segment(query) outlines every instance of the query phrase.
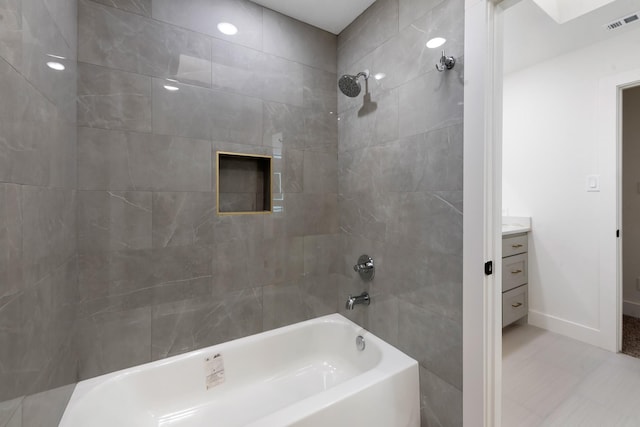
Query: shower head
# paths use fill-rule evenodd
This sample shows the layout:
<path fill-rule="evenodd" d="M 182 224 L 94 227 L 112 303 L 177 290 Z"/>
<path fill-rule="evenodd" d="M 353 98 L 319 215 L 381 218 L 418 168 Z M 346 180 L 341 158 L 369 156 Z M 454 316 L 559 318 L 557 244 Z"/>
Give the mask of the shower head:
<path fill-rule="evenodd" d="M 364 72 L 361 72 L 354 76 L 352 75 L 344 75 L 339 79 L 338 86 L 342 93 L 349 97 L 354 97 L 358 96 L 361 91 L 361 86 L 358 80 L 360 77 L 364 77 L 366 81 L 369 77 L 369 71 L 365 70 Z"/>

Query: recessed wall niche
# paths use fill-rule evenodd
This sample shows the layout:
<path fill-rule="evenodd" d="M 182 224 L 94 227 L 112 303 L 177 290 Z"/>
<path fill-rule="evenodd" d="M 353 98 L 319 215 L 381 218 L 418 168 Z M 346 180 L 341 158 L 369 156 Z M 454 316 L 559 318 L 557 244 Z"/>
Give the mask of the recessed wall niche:
<path fill-rule="evenodd" d="M 242 214 L 263 214 L 272 212 L 271 176 L 272 172 L 272 156 L 266 156 L 226 152 L 217 151 L 217 211 L 219 215 Z"/>

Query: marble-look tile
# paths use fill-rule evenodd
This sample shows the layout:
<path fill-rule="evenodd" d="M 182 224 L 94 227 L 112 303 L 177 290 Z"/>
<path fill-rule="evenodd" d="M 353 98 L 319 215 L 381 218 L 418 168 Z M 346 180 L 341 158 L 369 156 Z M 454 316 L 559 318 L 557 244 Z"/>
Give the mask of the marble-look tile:
<path fill-rule="evenodd" d="M 22 245 L 24 276 L 27 285 L 34 284 L 72 257 L 76 250 L 76 194 L 70 191 L 26 186 L 22 186 L 21 208 L 23 221 L 23 238 Z"/>
<path fill-rule="evenodd" d="M 454 209 L 451 205 L 428 193 L 415 192 L 411 193 L 390 193 L 386 199 L 388 217 L 386 238 L 387 242 L 399 246 L 404 245 L 411 248 L 442 254 L 458 255 L 462 254 L 462 214 Z"/>
<path fill-rule="evenodd" d="M 211 191 L 211 143 L 207 141 L 166 136 L 85 128 L 78 128 L 78 175 L 79 189 L 89 190 L 136 191 Z"/>
<path fill-rule="evenodd" d="M 281 103 L 269 102 L 264 102 L 263 107 L 264 112 L 263 145 L 281 149 L 298 148 L 305 148 L 307 137 L 307 130 L 305 126 L 305 110 L 301 108 Z"/>
<path fill-rule="evenodd" d="M 219 244 L 231 241 L 242 240 L 250 240 L 259 241 L 263 238 L 264 220 L 264 215 L 216 215 L 213 220 L 213 240 L 214 244 Z"/>
<path fill-rule="evenodd" d="M 337 83 L 338 79 L 335 71 L 330 72 L 307 66 L 303 66 L 303 107 L 323 112 L 337 113 Z"/>
<path fill-rule="evenodd" d="M 269 9 L 264 9 L 264 51 L 284 58 L 331 72 L 336 72 L 336 55 L 337 37 L 332 34 L 278 13 Z"/>
<path fill-rule="evenodd" d="M 338 146 L 338 119 L 335 114 L 314 109 L 304 109 L 304 115 L 306 138 L 305 149 L 316 151 L 322 151 L 336 154 Z"/>
<path fill-rule="evenodd" d="M 342 272 L 341 263 L 342 237 L 338 234 L 331 234 L 327 235 L 316 235 L 304 236 L 304 276 L 318 276 Z"/>
<path fill-rule="evenodd" d="M 371 147 L 350 151 L 340 151 L 338 157 L 338 171 L 339 189 L 342 194 L 347 195 L 360 192 L 368 192 L 372 193 L 381 192 L 387 184 L 382 181 L 383 177 L 382 171 L 388 159 L 384 158 L 382 154 L 384 147 Z"/>
<path fill-rule="evenodd" d="M 57 427 L 75 388 L 75 384 L 72 384 L 25 397 L 22 406 L 22 427 Z"/>
<path fill-rule="evenodd" d="M 384 146 L 379 153 L 381 157 L 380 166 L 381 183 L 386 191 L 404 192 L 425 191 L 462 191 L 463 171 L 463 151 L 462 124 L 449 128 L 444 128 L 402 139 Z"/>
<path fill-rule="evenodd" d="M 406 247 L 386 244 L 385 249 L 384 260 L 386 261 L 385 269 L 380 271 L 380 280 L 395 282 L 394 295 L 403 303 L 411 303 L 458 322 L 462 322 L 462 255 L 451 255 L 432 253 L 426 254 Z M 397 280 L 400 276 L 403 280 Z"/>
<path fill-rule="evenodd" d="M 420 17 L 424 14 L 443 2 L 443 0 L 399 0 L 399 27 L 401 30 L 416 20 L 416 18 Z"/>
<path fill-rule="evenodd" d="M 266 239 L 249 246 L 249 250 L 247 254 L 248 260 L 248 268 L 250 275 L 250 280 L 254 283 L 261 285 L 274 284 L 298 279 L 303 276 L 304 268 L 304 241 L 303 237 L 278 237 L 280 238 Z"/>
<path fill-rule="evenodd" d="M 439 61 L 442 49 L 446 50 L 447 54 L 459 59 L 464 53 L 464 2 L 459 0 L 451 0 L 437 5 L 428 13 L 400 31 L 398 35 L 390 39 L 374 51 L 374 72 L 384 72 L 387 76 L 378 82 L 385 88 L 394 88 L 404 84 L 426 73 L 435 71 L 435 64 Z M 426 42 L 435 36 L 446 38 L 446 42 L 441 48 L 435 49 L 426 48 Z M 431 0 L 422 2 L 424 6 L 434 1 Z"/>
<path fill-rule="evenodd" d="M 263 81 L 262 99 L 270 101 L 278 102 L 301 107 L 303 104 L 303 86 L 301 83 L 303 80 L 303 66 L 299 63 L 271 55 L 265 55 L 262 70 L 261 70 Z"/>
<path fill-rule="evenodd" d="M 463 425 L 462 420 L 462 393 L 460 389 L 453 386 L 432 373 L 427 369 L 421 366 L 419 370 L 420 374 L 421 410 L 422 425 L 431 426 L 443 426 L 460 427 Z M 505 427 L 511 424 L 503 424 Z"/>
<path fill-rule="evenodd" d="M 153 194 L 153 226 L 152 231 L 154 247 L 161 247 L 187 245 L 193 244 L 206 245 L 213 243 L 213 219 L 215 215 L 215 204 L 214 193 L 208 192 L 164 192 Z"/>
<path fill-rule="evenodd" d="M 397 139 L 400 133 L 399 126 L 399 95 L 397 90 L 379 91 L 362 96 L 362 104 L 356 108 L 342 112 L 339 116 L 338 128 L 340 145 L 339 151 L 348 151 L 382 144 Z"/>
<path fill-rule="evenodd" d="M 91 252 L 83 251 L 79 253 L 79 291 L 79 305 L 78 318 L 84 318 L 98 313 L 118 311 L 124 308 L 130 308 L 135 304 L 130 300 L 124 301 L 120 300 L 114 301 L 107 298 L 129 297 L 138 291 L 152 288 L 154 283 L 153 268 L 153 250 L 124 250 L 104 252 Z"/>
<path fill-rule="evenodd" d="M 288 284 L 272 285 L 263 287 L 263 323 L 264 331 L 336 312 L 336 306 L 337 282 L 326 277 L 317 276 L 308 278 Z"/>
<path fill-rule="evenodd" d="M 151 17 L 152 4 L 152 0 L 92 0 L 94 1 L 109 6 L 129 12 L 135 13 L 141 15 L 148 17 Z"/>
<path fill-rule="evenodd" d="M 68 132 L 75 129 L 75 125 L 67 122 L 56 107 L 39 92 L 22 76 L 4 61 L 0 61 L 0 91 L 3 95 L 3 101 L 0 107 L 0 138 L 3 142 L 0 146 L 0 181 L 31 185 L 66 187 L 72 188 L 72 183 L 69 175 L 74 171 L 73 162 L 68 161 L 74 157 L 75 132 Z"/>
<path fill-rule="evenodd" d="M 380 0 L 375 2 L 353 22 L 344 30 L 340 34 L 338 38 L 338 69 L 343 70 L 380 45 L 398 32 L 398 0 Z"/>
<path fill-rule="evenodd" d="M 75 103 L 77 74 L 76 65 L 76 53 L 75 44 L 68 44 L 62 32 L 45 5 L 45 0 L 22 1 L 23 44 L 21 49 L 22 61 L 19 69 L 33 87 L 53 104 L 65 120 L 69 122 L 75 122 Z M 66 68 L 62 71 L 54 71 L 42 64 L 48 60 L 50 54 L 64 59 L 54 58 L 57 62 L 62 62 Z M 71 21 L 73 25 L 65 30 L 70 32 L 69 36 L 75 41 L 75 22 Z M 67 2 L 72 14 L 75 8 Z M 69 18 L 64 18 L 65 22 Z"/>
<path fill-rule="evenodd" d="M 260 97 L 263 92 L 265 55 L 260 51 L 222 40 L 212 39 L 212 88 L 227 91 L 255 97 Z"/>
<path fill-rule="evenodd" d="M 461 123 L 463 116 L 463 100 L 462 63 L 448 73 L 439 73 L 435 69 L 407 83 L 399 88 L 399 136 L 404 137 L 426 132 L 430 130 L 449 126 Z"/>
<path fill-rule="evenodd" d="M 372 191 L 372 192 L 364 191 L 360 192 L 339 194 L 338 200 L 339 218 L 339 223 L 341 232 L 350 235 L 362 237 L 374 240 L 383 238 L 387 234 L 388 220 L 387 213 L 385 209 L 385 205 L 381 204 L 382 197 L 381 193 Z"/>
<path fill-rule="evenodd" d="M 12 184 L 0 184 L 0 307 L 14 295 L 24 288 L 24 276 L 22 262 L 23 257 L 22 252 L 23 229 L 22 228 L 23 219 L 20 186 Z"/>
<path fill-rule="evenodd" d="M 309 151 L 304 151 L 304 181 L 303 190 L 305 194 L 314 193 L 338 193 L 338 166 L 337 153 L 328 153 Z"/>
<path fill-rule="evenodd" d="M 148 192 L 89 191 L 79 191 L 78 196 L 78 248 L 82 251 L 101 251 L 127 249 L 142 249 L 151 247 L 152 237 L 152 194 Z"/>
<path fill-rule="evenodd" d="M 81 0 L 79 4 L 78 19 L 79 24 L 78 33 L 79 44 L 78 49 L 78 59 L 83 62 L 152 76 L 177 79 L 183 82 L 209 87 L 211 86 L 211 40 L 205 36 L 188 31 L 141 16 L 90 2 L 86 0 Z"/>
<path fill-rule="evenodd" d="M 214 2 L 206 0 L 192 0 L 187 3 L 183 2 L 177 3 L 172 0 L 152 0 L 153 18 L 162 21 L 215 37 L 255 49 L 262 49 L 263 23 L 263 7 L 246 0 L 218 0 Z M 238 31 L 235 35 L 225 35 L 216 28 L 218 22 L 229 22 L 237 27 Z"/>
<path fill-rule="evenodd" d="M 212 298 L 204 298 L 160 305 L 153 308 L 152 321 L 153 326 L 152 339 L 152 358 L 155 360 L 228 341 L 234 339 L 257 333 L 262 331 L 262 288 L 253 288 L 229 293 Z"/>
<path fill-rule="evenodd" d="M 374 289 L 376 289 L 375 285 L 372 286 L 371 303 L 368 309 L 369 330 L 377 336 L 393 346 L 398 346 L 398 312 L 404 308 L 394 295 L 376 294 Z"/>
<path fill-rule="evenodd" d="M 22 45 L 23 23 L 22 18 L 22 1 L 18 0 L 3 0 L 0 4 L 0 57 L 10 64 L 17 68 L 21 68 L 21 61 L 22 57 L 21 53 Z"/>
<path fill-rule="evenodd" d="M 0 403 L 0 427 L 22 427 L 22 403 L 24 398 L 20 397 L 15 399 L 5 401 Z"/>
<path fill-rule="evenodd" d="M 80 381 L 109 372 L 145 363 L 151 361 L 151 307 L 145 307 L 134 310 L 99 314 L 79 321 L 77 338 L 80 361 L 78 374 Z"/>
<path fill-rule="evenodd" d="M 70 375 L 65 365 L 69 362 L 75 365 L 75 359 L 68 350 L 68 344 L 71 339 L 70 333 L 75 315 L 74 311 L 76 274 L 75 261 L 70 261 L 57 268 L 35 285 L 31 286 L 4 303 L 0 310 L 0 358 L 2 365 L 0 372 L 0 401 L 50 388 L 73 381 L 75 372 Z M 60 359 L 61 353 L 66 357 L 67 361 Z"/>
<path fill-rule="evenodd" d="M 75 54 L 77 51 L 77 1 L 59 0 L 44 0 L 44 3 L 52 19 L 58 28 L 67 44 Z"/>
<path fill-rule="evenodd" d="M 213 245 L 212 264 L 212 291 L 214 296 L 220 296 L 230 292 L 233 292 L 258 286 L 252 282 L 249 270 L 249 264 L 254 262 L 248 258 L 249 247 L 258 244 L 253 240 L 235 240 Z"/>
<path fill-rule="evenodd" d="M 127 130 L 143 132 L 151 132 L 151 78 L 146 76 L 114 70 L 103 67 L 80 63 L 78 67 L 78 89 L 77 118 L 78 126 Z"/>
<path fill-rule="evenodd" d="M 211 294 L 211 249 L 205 246 L 178 246 L 149 250 L 133 250 L 113 251 L 105 253 L 80 253 L 80 295 L 78 317 L 85 318 L 102 313 L 114 312 L 150 306 L 155 304 L 172 302 L 207 296 Z"/>
<path fill-rule="evenodd" d="M 285 203 L 286 216 L 286 227 L 288 236 L 295 236 L 319 234 L 335 234 L 338 230 L 338 201 L 337 194 L 333 193 L 325 193 L 309 194 L 293 193 L 287 195 Z"/>
<path fill-rule="evenodd" d="M 458 321 L 453 321 L 409 303 L 404 303 L 399 313 L 398 324 L 399 331 L 398 338 L 398 344 L 401 349 L 414 358 L 424 367 L 458 389 L 462 387 L 462 335 L 462 324 Z"/>
<path fill-rule="evenodd" d="M 278 159 L 274 159 L 274 171 L 273 193 L 299 193 L 303 191 L 304 168 L 304 151 L 296 149 L 285 148 L 282 152 L 282 159 L 280 159 L 282 166 L 280 171 L 277 166 Z M 281 175 L 275 175 L 279 173 Z"/>
<path fill-rule="evenodd" d="M 154 78 L 153 87 L 153 132 L 161 134 L 247 144 L 259 145 L 262 138 L 262 119 L 263 107 L 260 99 L 232 93 L 216 91 L 180 84 L 173 84 L 180 89 L 176 91 L 169 91 L 164 88 L 165 81 Z"/>

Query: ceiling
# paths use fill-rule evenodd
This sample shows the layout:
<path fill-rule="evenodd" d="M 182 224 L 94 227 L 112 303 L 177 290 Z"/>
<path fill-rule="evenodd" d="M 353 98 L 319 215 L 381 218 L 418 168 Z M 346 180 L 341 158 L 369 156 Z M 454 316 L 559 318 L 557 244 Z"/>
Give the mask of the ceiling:
<path fill-rule="evenodd" d="M 252 0 L 253 2 L 296 19 L 327 31 L 337 35 L 352 22 L 373 3 L 375 0 L 292 0 Z"/>
<path fill-rule="evenodd" d="M 615 20 L 640 10 L 640 2 L 636 0 L 617 0 L 586 14 L 560 25 L 531 0 L 523 0 L 504 11 L 504 70 L 506 74 L 531 66 L 535 64 L 558 56 L 622 34 L 629 31 L 640 31 L 640 23 L 636 22 L 614 30 L 606 30 L 606 25 Z"/>

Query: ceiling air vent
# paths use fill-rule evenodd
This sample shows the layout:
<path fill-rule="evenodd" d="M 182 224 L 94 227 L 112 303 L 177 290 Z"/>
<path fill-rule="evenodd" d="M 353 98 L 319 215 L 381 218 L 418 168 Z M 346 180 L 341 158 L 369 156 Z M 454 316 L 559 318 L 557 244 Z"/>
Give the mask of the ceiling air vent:
<path fill-rule="evenodd" d="M 619 19 L 614 21 L 610 23 L 606 26 L 608 30 L 612 30 L 617 29 L 629 24 L 640 21 L 640 12 L 638 12 Z"/>

